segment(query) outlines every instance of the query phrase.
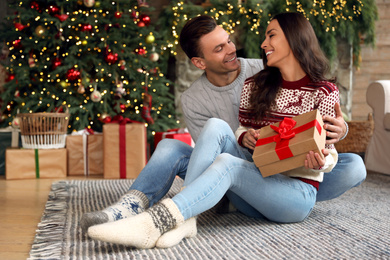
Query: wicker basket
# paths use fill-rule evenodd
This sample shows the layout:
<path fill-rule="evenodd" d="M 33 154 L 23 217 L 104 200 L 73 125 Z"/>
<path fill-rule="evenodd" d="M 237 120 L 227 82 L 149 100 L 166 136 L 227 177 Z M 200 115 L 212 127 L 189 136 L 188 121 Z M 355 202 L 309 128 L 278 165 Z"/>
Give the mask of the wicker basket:
<path fill-rule="evenodd" d="M 43 149 L 64 148 L 65 146 L 66 135 L 68 126 L 69 118 L 68 108 L 66 107 L 66 113 L 26 113 L 18 114 L 20 121 L 21 139 L 23 148 L 34 149 Z"/>
<path fill-rule="evenodd" d="M 351 121 L 347 122 L 349 127 L 349 130 L 346 138 L 342 140 L 335 144 L 336 149 L 340 153 L 345 153 L 350 152 L 360 154 L 365 153 L 368 144 L 373 133 L 374 125 L 372 114 L 370 113 L 368 116 L 368 120 L 364 121 Z"/>

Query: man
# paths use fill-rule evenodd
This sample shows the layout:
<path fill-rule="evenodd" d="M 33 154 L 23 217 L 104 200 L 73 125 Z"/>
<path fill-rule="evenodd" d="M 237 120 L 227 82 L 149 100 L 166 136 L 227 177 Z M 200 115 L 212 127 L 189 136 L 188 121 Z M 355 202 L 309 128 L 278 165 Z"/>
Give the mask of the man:
<path fill-rule="evenodd" d="M 204 74 L 192 84 L 190 88 L 183 93 L 181 100 L 186 123 L 190 133 L 196 143 L 201 130 L 208 119 L 214 117 L 222 119 L 227 122 L 234 132 L 238 126 L 238 114 L 241 92 L 245 80 L 255 74 L 264 67 L 260 59 L 247 59 L 237 58 L 235 45 L 230 39 L 228 33 L 216 24 L 215 20 L 208 16 L 199 16 L 187 22 L 183 28 L 180 37 L 180 45 L 193 64 L 200 69 L 204 70 Z M 176 175 L 186 180 L 184 185 L 191 183 L 191 176 L 186 176 L 187 167 L 193 148 L 179 140 L 165 139 L 160 142 L 148 163 L 125 195 L 115 204 L 101 211 L 84 214 L 80 224 L 84 230 L 93 225 L 114 221 L 138 214 L 157 202 L 168 192 Z M 359 156 L 352 154 L 339 154 L 339 160 L 332 172 L 325 174 L 324 180 L 320 185 L 317 197 L 318 201 L 331 199 L 358 185 L 365 179 L 366 173 L 363 161 Z M 158 247 L 170 247 L 180 242 L 182 238 L 196 235 L 196 222 L 195 218 L 190 218 L 182 225 L 164 234 L 157 242 Z M 325 126 L 329 138 L 328 143 L 335 143 L 345 134 L 346 128 L 339 106 L 336 106 L 337 118 L 323 117 L 329 123 Z M 242 207 L 249 207 L 239 197 L 229 191 L 226 196 L 238 210 Z M 258 216 L 254 210 L 254 217 Z"/>

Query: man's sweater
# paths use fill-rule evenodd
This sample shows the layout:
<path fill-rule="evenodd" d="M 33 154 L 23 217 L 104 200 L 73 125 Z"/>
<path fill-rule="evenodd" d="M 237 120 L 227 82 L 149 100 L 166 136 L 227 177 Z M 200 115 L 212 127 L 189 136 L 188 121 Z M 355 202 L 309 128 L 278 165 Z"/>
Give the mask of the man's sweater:
<path fill-rule="evenodd" d="M 203 127 L 209 118 L 220 118 L 227 122 L 234 132 L 239 127 L 238 115 L 241 92 L 243 86 L 246 79 L 253 76 L 263 68 L 262 60 L 258 59 L 247 59 L 239 58 L 241 65 L 241 70 L 239 75 L 231 84 L 222 87 L 218 87 L 210 83 L 205 73 L 202 74 L 202 76 L 192 83 L 190 87 L 181 96 L 181 100 L 185 121 L 186 124 L 193 139 L 196 142 Z"/>

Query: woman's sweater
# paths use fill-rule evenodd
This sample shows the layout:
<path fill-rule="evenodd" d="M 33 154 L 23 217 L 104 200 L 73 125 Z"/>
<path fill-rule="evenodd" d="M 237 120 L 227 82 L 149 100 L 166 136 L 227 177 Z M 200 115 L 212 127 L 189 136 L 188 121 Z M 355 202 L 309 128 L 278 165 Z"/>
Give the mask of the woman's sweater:
<path fill-rule="evenodd" d="M 249 100 L 253 87 L 255 86 L 253 77 L 247 79 L 242 90 L 239 111 L 239 121 L 240 125 L 235 134 L 240 144 L 245 133 L 249 128 L 259 129 L 265 126 L 281 121 L 286 117 L 293 117 L 313 110 L 318 109 L 321 115 L 329 115 L 335 117 L 334 104 L 339 101 L 339 92 L 337 86 L 332 83 L 324 81 L 315 83 L 310 81 L 310 77 L 306 76 L 300 80 L 293 82 L 283 81 L 282 85 L 277 94 L 275 104 L 271 106 L 270 111 L 264 119 L 260 121 L 256 120 L 253 112 L 250 107 Z M 323 180 L 323 173 L 331 171 L 337 162 L 338 155 L 334 145 L 326 145 L 326 148 L 331 152 L 326 158 L 325 166 L 320 170 L 307 169 L 303 167 L 284 172 L 282 173 L 288 176 L 308 179 L 320 182 Z"/>

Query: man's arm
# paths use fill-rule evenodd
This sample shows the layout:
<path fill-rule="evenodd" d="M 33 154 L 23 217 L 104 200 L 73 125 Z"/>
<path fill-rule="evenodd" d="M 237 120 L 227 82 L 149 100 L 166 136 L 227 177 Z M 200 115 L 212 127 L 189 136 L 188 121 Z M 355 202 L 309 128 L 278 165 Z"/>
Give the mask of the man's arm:
<path fill-rule="evenodd" d="M 341 140 L 345 137 L 348 131 L 346 122 L 344 120 L 342 113 L 341 108 L 339 103 L 336 103 L 335 106 L 336 117 L 334 118 L 330 116 L 325 115 L 324 117 L 323 115 L 324 127 L 326 131 L 326 135 L 327 137 L 326 144 L 332 144 L 336 143 Z"/>

